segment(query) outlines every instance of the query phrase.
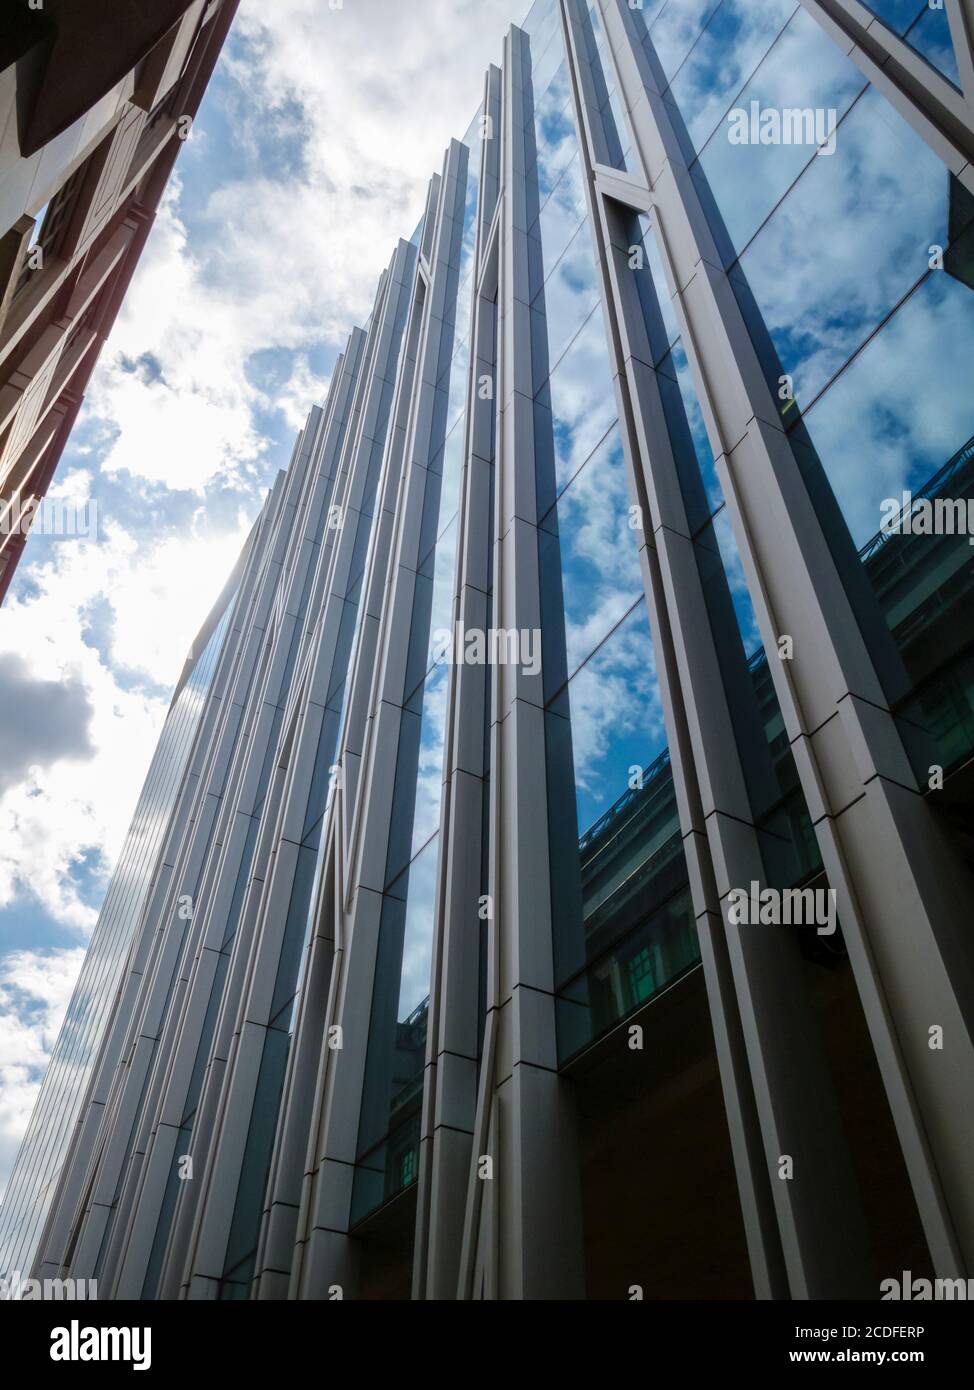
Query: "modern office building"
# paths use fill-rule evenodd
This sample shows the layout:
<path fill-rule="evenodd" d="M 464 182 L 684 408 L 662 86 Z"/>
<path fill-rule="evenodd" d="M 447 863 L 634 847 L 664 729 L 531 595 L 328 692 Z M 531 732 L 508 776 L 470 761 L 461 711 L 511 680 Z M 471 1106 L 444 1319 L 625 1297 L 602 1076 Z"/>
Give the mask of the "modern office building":
<path fill-rule="evenodd" d="M 107 1028 L 118 1028 L 132 1005 L 120 987 L 136 927 L 165 879 L 173 850 L 167 834 L 172 823 L 182 831 L 183 818 L 194 803 L 199 766 L 222 695 L 214 676 L 227 633 L 245 552 L 196 639 L 179 678 L 150 768 L 106 895 L 67 1014 L 52 1053 L 40 1093 L 0 1207 L 0 1277 L 29 1276 L 41 1231 Z"/>
<path fill-rule="evenodd" d="M 37 1252 L 36 1275 L 96 1278 L 102 1298 L 879 1298 L 881 1279 L 904 1271 L 964 1278 L 974 1266 L 974 1010 L 971 925 L 974 571 L 967 521 L 974 460 L 974 75 L 970 0 L 889 0 L 541 0 L 509 31 L 466 137 L 450 144 L 415 236 L 397 245 L 366 328 L 355 331 L 260 520 L 217 669 L 220 712 L 197 738 L 195 786 L 180 802 Z"/>
<path fill-rule="evenodd" d="M 122 5 L 112 0 L 6 0 L 0 22 L 0 603 L 7 592 L 39 502 L 44 497 L 79 411 L 88 382 L 130 282 L 179 151 L 189 131 L 237 7 L 238 0 L 146 0 Z"/>

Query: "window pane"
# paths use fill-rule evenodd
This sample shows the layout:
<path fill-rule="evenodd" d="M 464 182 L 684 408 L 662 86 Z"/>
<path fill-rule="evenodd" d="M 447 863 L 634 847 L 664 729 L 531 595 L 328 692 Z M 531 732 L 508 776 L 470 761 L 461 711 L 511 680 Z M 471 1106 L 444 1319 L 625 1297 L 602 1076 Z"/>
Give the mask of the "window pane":
<path fill-rule="evenodd" d="M 657 17 L 648 19 L 650 40 L 654 46 L 667 79 L 672 79 L 698 37 L 702 29 L 717 7 L 717 0 L 669 0 Z"/>
<path fill-rule="evenodd" d="M 596 308 L 551 375 L 535 405 L 535 446 L 538 457 L 539 481 L 548 477 L 552 469 L 559 488 L 574 474 L 604 436 L 616 417 L 615 394 L 607 352 L 601 309 Z M 553 497 L 545 486 L 542 510 L 547 510 Z"/>
<path fill-rule="evenodd" d="M 529 177 L 536 180 L 539 204 L 543 204 L 555 186 L 561 174 L 578 148 L 571 105 L 571 92 L 566 66 L 563 62 L 546 92 L 539 97 L 535 92 L 535 118 L 536 162 L 533 170 L 529 170 Z"/>
<path fill-rule="evenodd" d="M 904 704 L 903 736 L 925 783 L 932 762 L 948 767 L 974 751 L 974 692 L 970 656 L 974 630 L 974 551 L 968 541 L 966 499 L 974 497 L 974 401 L 970 349 L 974 326 L 974 298 L 968 286 L 943 270 L 931 274 L 806 415 L 807 428 L 858 550 L 882 619 L 892 634 L 900 667 L 891 667 L 886 677 L 891 699 L 912 685 L 918 693 Z M 928 534 L 881 533 L 882 524 L 925 497 L 931 514 L 936 503 L 952 506 Z M 959 517 L 952 512 L 955 500 L 964 513 Z"/>
<path fill-rule="evenodd" d="M 676 803 L 666 749 L 661 707 L 645 606 L 643 599 L 548 708 L 545 732 L 555 970 L 560 997 L 557 1008 L 559 1052 L 564 1059 L 618 1020 L 698 958 Z M 641 961 L 630 975 L 628 961 Z"/>
<path fill-rule="evenodd" d="M 365 1155 L 420 1102 L 425 1055 L 426 1015 L 429 992 L 438 844 L 434 839 L 387 892 L 383 902 L 358 1141 L 359 1156 Z"/>
<path fill-rule="evenodd" d="M 961 83 L 946 10 L 925 8 L 916 23 L 906 34 L 907 42 L 960 90 Z"/>
<path fill-rule="evenodd" d="M 546 351 L 534 354 L 534 392 L 541 389 L 551 364 L 557 361 L 584 323 L 598 301 L 599 293 L 589 224 L 587 220 L 579 229 L 558 263 L 551 273 L 542 293 L 536 298 L 532 307 L 532 339 L 545 345 Z"/>
<path fill-rule="evenodd" d="M 780 360 L 780 372 L 792 375 L 798 404 L 808 404 L 928 268 L 931 245 L 947 242 L 948 184 L 945 169 L 926 144 L 874 89 L 862 97 L 838 128 L 834 154 L 816 157 L 739 261 Z M 779 364 L 770 363 L 772 391 L 778 392 Z"/>
<path fill-rule="evenodd" d="M 857 548 L 865 545 L 880 531 L 882 499 L 920 490 L 974 434 L 974 398 L 969 344 L 974 336 L 974 294 L 943 272 L 932 273 L 805 417 L 806 426 L 836 494 Z"/>
<path fill-rule="evenodd" d="M 543 659 L 546 699 L 555 693 L 643 594 L 638 548 L 641 533 L 630 528 L 631 498 L 627 480 L 627 469 L 617 425 L 610 432 L 543 521 L 539 535 L 539 562 L 541 574 Z"/>
<path fill-rule="evenodd" d="M 643 599 L 586 663 L 551 707 L 557 717 L 570 720 L 578 833 L 585 834 L 626 788 L 631 766 L 648 766 L 667 746 L 652 641 Z"/>
<path fill-rule="evenodd" d="M 890 29 L 902 36 L 927 5 L 927 0 L 863 0 L 867 8 L 879 17 Z"/>
<path fill-rule="evenodd" d="M 532 284 L 532 291 L 537 291 L 568 245 L 586 215 L 586 205 L 580 156 L 576 154 L 563 173 L 551 195 L 543 206 L 530 234 L 541 246 L 542 279 Z"/>
<path fill-rule="evenodd" d="M 735 97 L 753 73 L 797 8 L 795 0 L 723 0 L 671 84 L 670 95 L 680 111 L 695 150 L 702 146 L 725 116 Z"/>
<path fill-rule="evenodd" d="M 867 82 L 850 59 L 841 52 L 806 11 L 798 11 L 735 103 L 735 109 L 750 114 L 754 102 L 760 111 L 788 109 L 834 111 L 838 121 Z M 711 194 L 733 248 L 741 250 L 816 153 L 806 144 L 731 144 L 732 123 L 727 119 L 719 125 L 693 169 L 704 197 Z"/>

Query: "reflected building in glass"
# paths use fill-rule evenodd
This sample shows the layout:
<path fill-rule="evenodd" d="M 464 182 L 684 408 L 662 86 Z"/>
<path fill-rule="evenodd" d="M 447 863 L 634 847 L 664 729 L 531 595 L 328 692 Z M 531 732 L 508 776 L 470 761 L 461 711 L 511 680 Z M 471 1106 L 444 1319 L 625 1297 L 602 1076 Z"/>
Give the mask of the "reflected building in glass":
<path fill-rule="evenodd" d="M 102 348 L 112 331 L 173 172 L 233 23 L 240 0 L 149 0 L 120 6 L 100 0 L 7 0 L 0 29 L 0 605 L 4 601 L 78 416 Z"/>
<path fill-rule="evenodd" d="M 879 1298 L 880 1280 L 903 1269 L 961 1278 L 974 1260 L 974 1001 L 970 926 L 974 725 L 974 552 L 964 525 L 974 466 L 974 73 L 965 0 L 916 0 L 538 0 L 488 72 L 470 130 L 449 146 L 414 237 L 397 245 L 365 328 L 356 329 L 265 510 L 234 612 L 241 636 L 165 889 L 142 922 L 127 1004 L 84 1104 L 41 1243 L 37 1272 L 97 1278 L 102 1296 L 124 1298 Z M 930 532 L 911 523 L 924 500 L 953 522 Z M 466 638 L 502 634 L 480 661 Z"/>

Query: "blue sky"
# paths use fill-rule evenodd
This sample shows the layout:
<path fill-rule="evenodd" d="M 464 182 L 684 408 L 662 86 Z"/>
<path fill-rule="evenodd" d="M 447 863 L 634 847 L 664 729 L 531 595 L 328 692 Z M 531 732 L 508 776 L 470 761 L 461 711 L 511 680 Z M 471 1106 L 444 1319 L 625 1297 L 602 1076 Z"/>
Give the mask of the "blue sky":
<path fill-rule="evenodd" d="M 245 0 L 158 217 L 115 330 L 102 357 L 51 492 L 98 505 L 95 540 L 32 536 L 0 619 L 0 700 L 11 713 L 0 733 L 0 1187 L 7 1178 L 188 647 L 226 576 L 277 468 L 287 465 L 296 431 L 322 396 L 350 326 L 367 317 L 377 279 L 399 235 L 410 236 L 450 135 L 462 136 L 479 101 L 485 66 L 500 59 L 502 32 L 528 8 L 521 0 L 341 0 Z"/>

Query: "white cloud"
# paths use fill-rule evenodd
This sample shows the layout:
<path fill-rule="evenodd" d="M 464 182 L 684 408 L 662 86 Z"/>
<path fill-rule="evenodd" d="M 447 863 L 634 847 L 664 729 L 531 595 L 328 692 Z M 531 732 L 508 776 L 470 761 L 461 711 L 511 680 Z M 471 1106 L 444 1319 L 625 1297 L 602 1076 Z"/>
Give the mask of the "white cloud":
<path fill-rule="evenodd" d="M 310 369 L 305 353 L 317 345 L 338 352 L 351 327 L 369 313 L 377 279 L 400 236 L 410 236 L 422 210 L 429 177 L 440 170 L 447 142 L 464 134 L 478 104 L 486 63 L 500 58 L 503 31 L 512 17 L 512 0 L 429 0 L 421 14 L 392 0 L 350 0 L 338 11 L 315 0 L 279 0 L 273 7 L 244 3 L 222 61 L 225 82 L 213 98 L 234 130 L 234 154 L 244 156 L 241 176 L 223 175 L 221 143 L 207 131 L 205 107 L 186 153 L 188 165 L 170 187 L 91 392 L 93 412 L 111 434 L 103 466 L 109 474 L 126 473 L 174 488 L 202 491 L 216 478 L 238 483 L 259 466 L 265 446 L 253 412 L 278 407 L 291 429 L 299 426 L 328 380 Z M 261 372 L 247 369 L 255 353 L 278 350 L 297 355 L 284 390 L 259 385 Z"/>
<path fill-rule="evenodd" d="M 6 1178 L 25 1130 L 84 955 L 82 948 L 63 950 L 13 952 L 0 961 L 0 1179 Z"/>
<path fill-rule="evenodd" d="M 260 394 L 246 381 L 246 349 L 258 346 L 242 338 L 240 315 L 233 303 L 207 285 L 204 268 L 192 253 L 178 210 L 179 183 L 175 180 L 162 204 L 141 265 L 91 387 L 91 416 L 103 425 L 109 442 L 101 467 L 109 477 L 124 472 L 175 489 L 201 492 L 218 475 L 238 480 L 259 457 L 263 444 L 251 414 Z"/>
<path fill-rule="evenodd" d="M 24 598 L 9 597 L 0 634 L 0 661 L 19 652 L 35 681 L 68 683 L 84 692 L 91 712 L 88 734 L 92 755 L 36 765 L 0 799 L 0 908 L 26 894 L 64 925 L 89 930 L 96 915 L 85 903 L 70 870 L 84 852 L 97 849 L 105 869 L 114 864 L 165 716 L 168 700 L 131 682 L 133 673 L 166 690 L 175 683 L 190 643 L 227 578 L 247 531 L 242 516 L 234 530 L 213 533 L 200 515 L 191 534 L 164 537 L 153 545 L 109 523 L 101 543 L 63 542 L 53 547 L 51 559 L 31 571 L 35 589 Z M 107 644 L 89 645 L 83 638 L 99 605 L 107 605 Z"/>

